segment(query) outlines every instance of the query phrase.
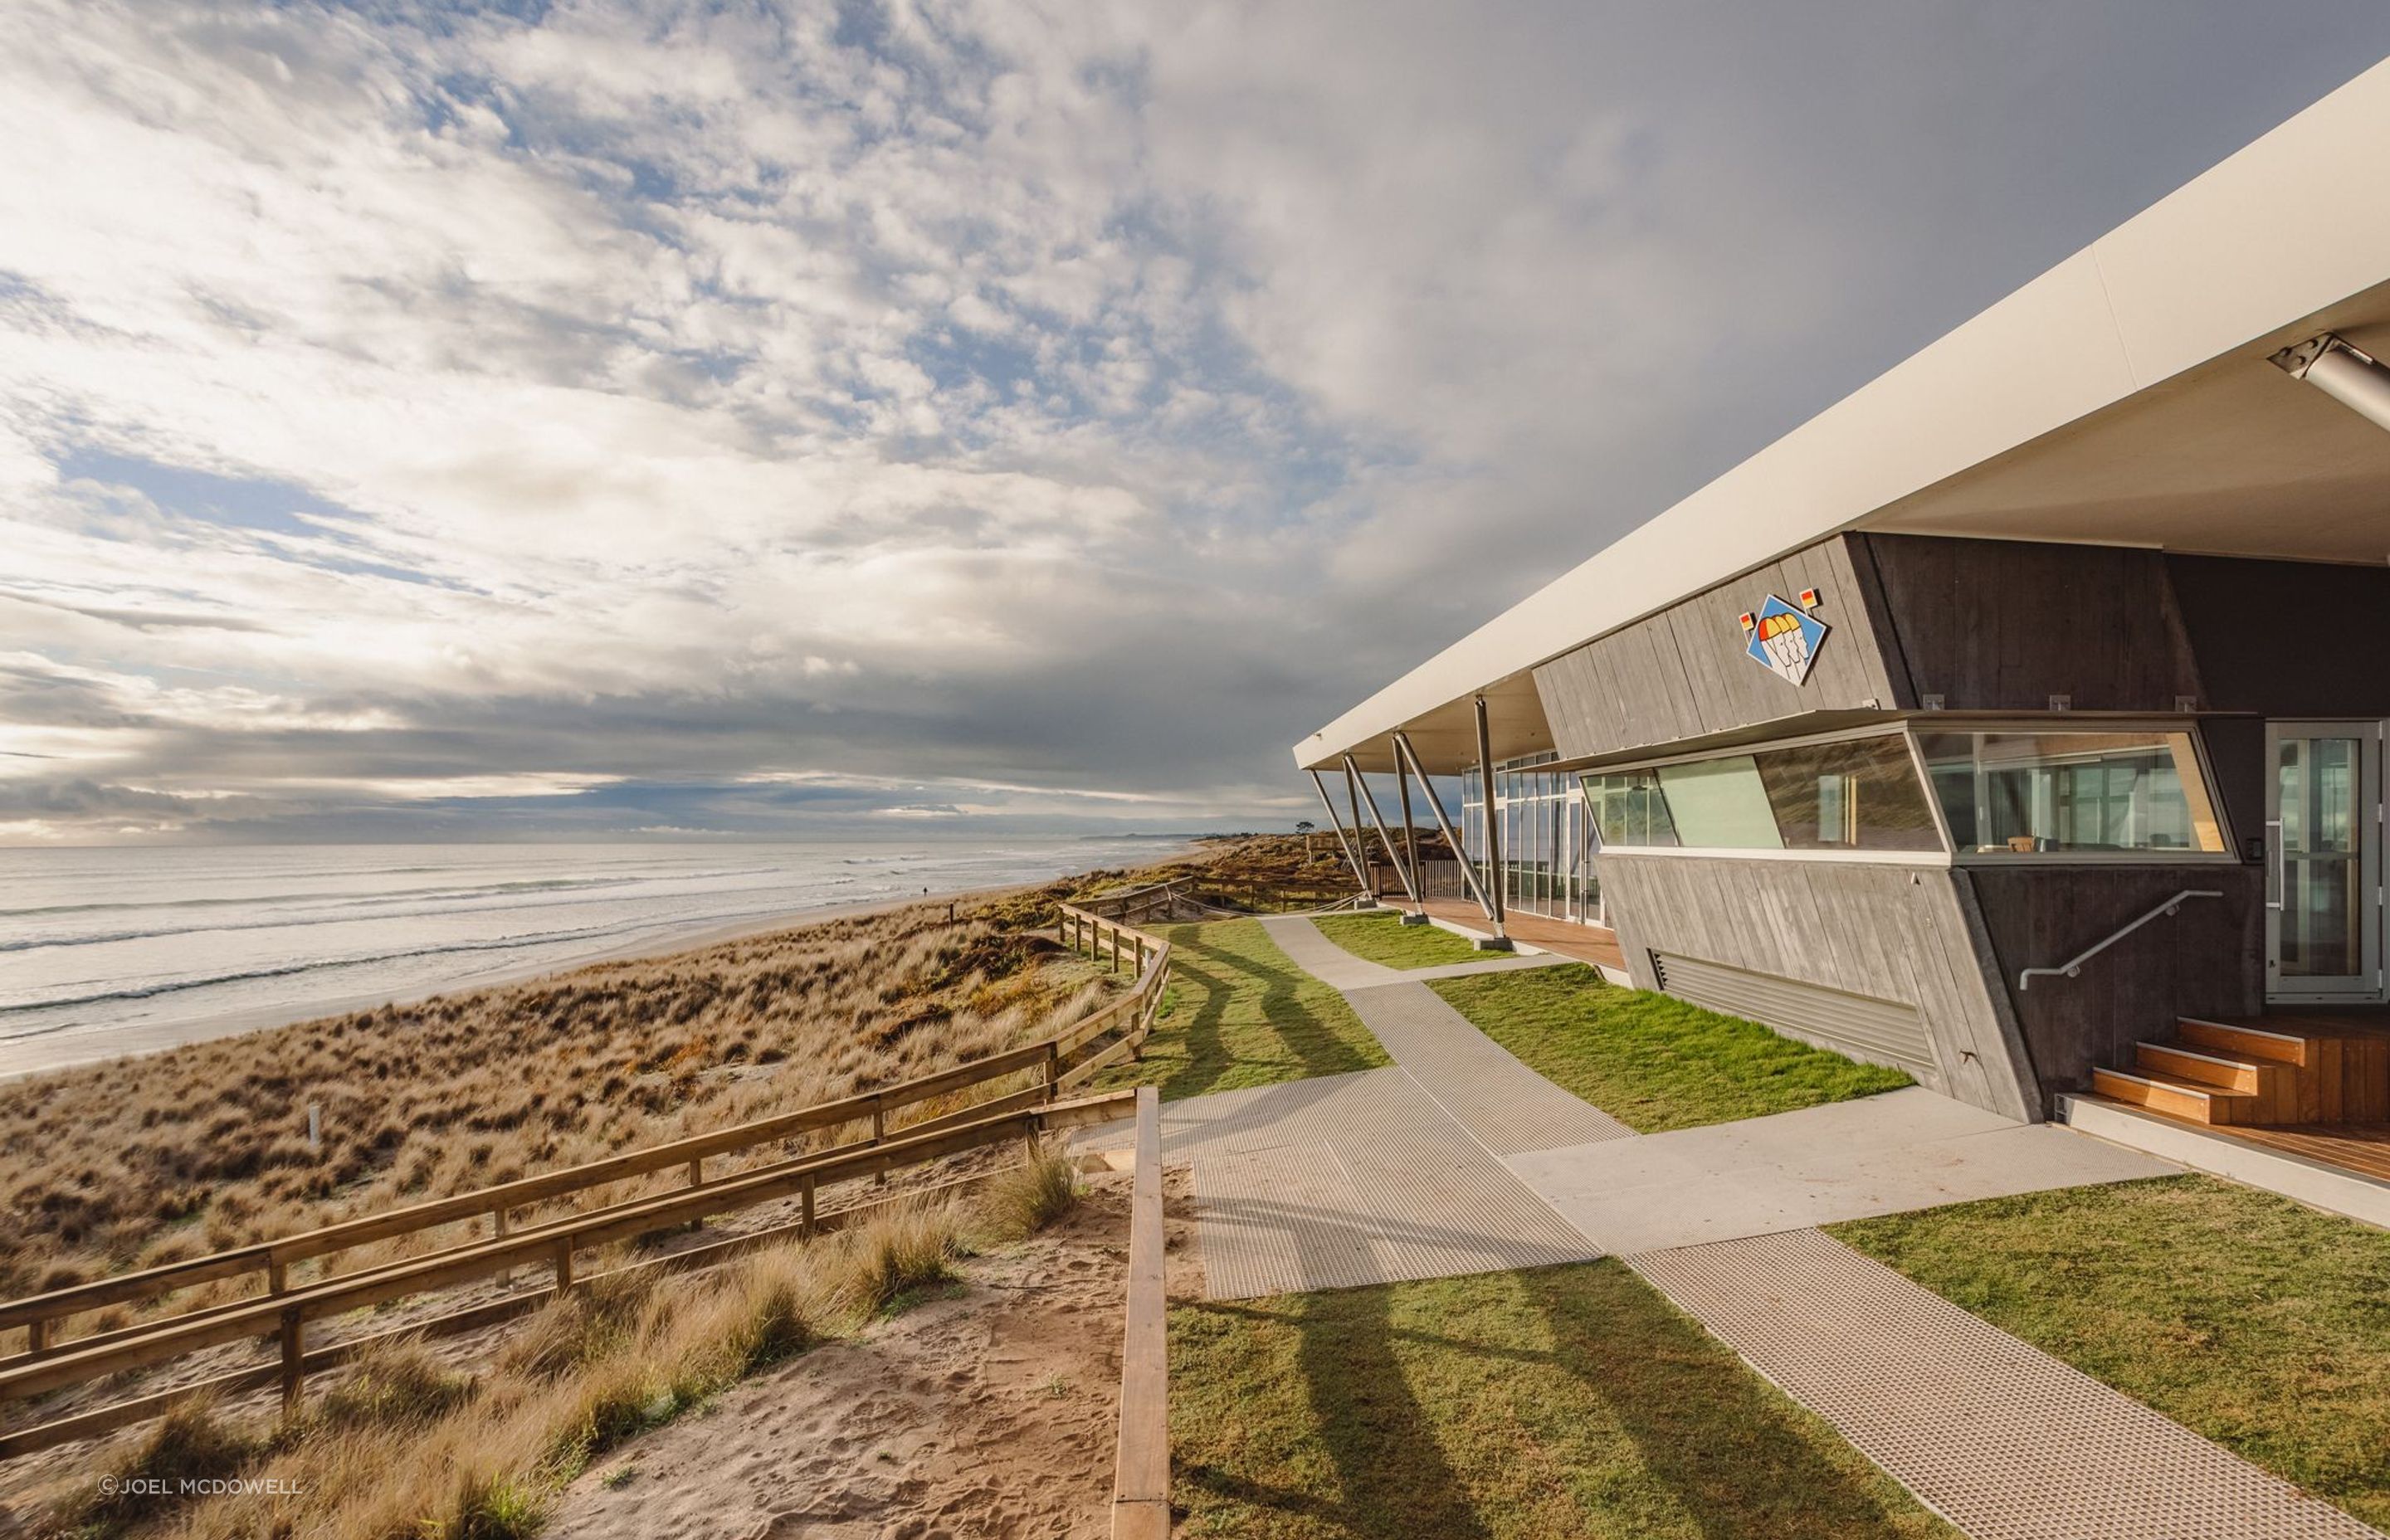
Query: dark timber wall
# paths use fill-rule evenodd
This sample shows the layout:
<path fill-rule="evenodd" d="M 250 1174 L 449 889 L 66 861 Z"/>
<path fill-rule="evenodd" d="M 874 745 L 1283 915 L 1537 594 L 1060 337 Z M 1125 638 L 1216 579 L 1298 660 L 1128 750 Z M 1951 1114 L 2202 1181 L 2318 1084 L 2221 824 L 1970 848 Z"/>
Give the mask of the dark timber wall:
<path fill-rule="evenodd" d="M 2135 1042 L 2170 1037 L 2178 1015 L 2249 1014 L 2262 1009 L 2264 924 L 2262 867 L 2209 864 L 2198 866 L 2075 867 L 2051 871 L 2008 865 L 1960 868 L 1972 883 L 2016 1018 L 2040 1079 L 2049 1090 L 2084 1087 L 2096 1066 L 2131 1067 Z M 2027 991 L 2014 989 L 2022 969 L 2060 964 L 2123 924 L 2185 889 L 2221 890 L 2224 898 L 2185 901 L 2175 916 L 2158 918 L 2087 964 L 2077 978 L 2037 978 Z"/>
<path fill-rule="evenodd" d="M 2062 695 L 2074 712 L 2196 716 L 2242 861 L 2172 866 L 1982 864 L 1951 869 L 1885 865 L 1604 854 L 1600 868 L 1632 969 L 1650 987 L 1652 952 L 1917 1008 L 1934 1046 L 1920 1077 L 1962 1100 L 2037 1117 L 2046 1093 L 2084 1086 L 2094 1065 L 2129 1063 L 2136 1040 L 2167 1035 L 2177 1014 L 2244 1013 L 2263 1007 L 2263 871 L 2249 845 L 2268 817 L 2263 718 L 2390 716 L 2390 669 L 2378 661 L 2390 618 L 2390 570 L 2175 556 L 2151 550 L 1852 533 L 1831 537 L 1538 666 L 1534 682 L 1562 756 L 1617 754 L 1741 729 L 1778 736 L 1920 710 L 1934 696 L 1945 710 L 2043 714 Z M 1793 687 L 1746 658 L 1738 617 L 1773 592 L 1789 601 L 1814 586 L 1829 633 L 1805 685 Z M 2078 977 L 2014 987 L 2021 969 L 2060 963 L 2182 888 L 2219 888 L 2223 900 L 2194 900 L 2093 960 Z"/>

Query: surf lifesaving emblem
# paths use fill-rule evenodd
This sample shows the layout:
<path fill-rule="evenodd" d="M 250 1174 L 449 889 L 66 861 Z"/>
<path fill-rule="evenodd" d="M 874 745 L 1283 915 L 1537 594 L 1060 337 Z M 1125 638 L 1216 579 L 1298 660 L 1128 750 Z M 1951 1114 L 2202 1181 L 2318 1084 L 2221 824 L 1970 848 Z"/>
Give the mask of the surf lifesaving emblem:
<path fill-rule="evenodd" d="M 1755 611 L 1741 613 L 1739 621 L 1746 637 L 1745 650 L 1751 658 L 1796 687 L 1804 683 L 1830 627 L 1812 613 L 1820 600 L 1815 588 L 1801 591 L 1797 607 L 1770 593 Z"/>

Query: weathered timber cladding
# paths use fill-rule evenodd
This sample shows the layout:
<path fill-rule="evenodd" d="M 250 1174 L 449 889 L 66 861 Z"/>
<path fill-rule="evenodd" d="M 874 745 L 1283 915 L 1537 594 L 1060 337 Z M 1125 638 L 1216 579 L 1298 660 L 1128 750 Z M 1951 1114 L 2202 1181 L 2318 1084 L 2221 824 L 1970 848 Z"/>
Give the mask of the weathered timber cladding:
<path fill-rule="evenodd" d="M 2174 712 L 2180 699 L 2200 697 L 2200 681 L 2163 554 L 2154 550 L 1904 535 L 1868 535 L 1859 537 L 1882 584 L 1893 640 L 1918 695 L 1940 694 L 1950 710 L 2046 711 L 2051 695 L 2070 696 L 2073 709 Z"/>
<path fill-rule="evenodd" d="M 1960 875 L 1946 868 L 1857 863 L 1676 857 L 1611 852 L 1599 857 L 1600 873 L 1636 983 L 1654 988 L 1651 953 L 1697 959 L 1916 1007 L 1927 1025 L 1934 1060 L 1919 1077 L 1934 1089 L 2007 1116 L 2037 1120 L 2042 1098 L 1977 937 L 1981 921 Z"/>
<path fill-rule="evenodd" d="M 1536 686 L 1561 755 L 1567 757 L 1667 742 L 1823 710 L 1895 709 L 1910 704 L 1897 663 L 1888 669 L 1872 572 L 1850 536 L 1838 536 L 1792 554 L 1553 660 L 1535 670 Z M 1817 616 L 1831 628 L 1805 685 L 1795 687 L 1748 658 L 1738 618 L 1773 593 L 1792 603 L 1808 587 L 1821 596 Z"/>
<path fill-rule="evenodd" d="M 2263 872 L 2255 866 L 2205 865 L 2165 867 L 2072 867 L 2055 871 L 1985 866 L 1961 872 L 1973 887 L 1999 967 L 2012 994 L 2014 1013 L 2046 1092 L 2088 1088 L 2091 1068 L 2132 1064 L 2136 1042 L 2171 1037 L 2177 1017 L 2250 1014 L 2262 1009 Z M 2175 916 L 2153 921 L 2087 964 L 2076 978 L 2036 978 L 2026 991 L 2012 988 L 2022 969 L 2060 965 L 2131 919 L 2184 889 L 2220 889 L 2224 898 L 2187 900 Z"/>

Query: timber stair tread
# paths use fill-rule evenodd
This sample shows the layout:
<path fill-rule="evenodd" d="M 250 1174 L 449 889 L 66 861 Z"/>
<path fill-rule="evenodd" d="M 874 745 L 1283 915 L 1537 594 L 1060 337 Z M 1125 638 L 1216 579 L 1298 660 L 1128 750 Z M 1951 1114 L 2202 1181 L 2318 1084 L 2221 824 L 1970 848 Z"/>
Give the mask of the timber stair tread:
<path fill-rule="evenodd" d="M 2173 1038 L 2138 1042 L 2130 1066 L 2101 1067 L 2093 1072 L 2093 1091 L 2109 1097 L 2195 1123 L 2255 1126 L 2378 1122 L 2390 1119 L 2390 1027 L 2371 1018 L 2319 1013 L 2238 1018 L 2180 1017 Z"/>
<path fill-rule="evenodd" d="M 2256 1092 L 2231 1089 L 2149 1070 L 2125 1071 L 2102 1067 L 2093 1072 L 2093 1089 L 2115 1099 L 2165 1111 L 2196 1122 L 2221 1123 L 2234 1121 L 2235 1114 L 2259 1099 Z"/>

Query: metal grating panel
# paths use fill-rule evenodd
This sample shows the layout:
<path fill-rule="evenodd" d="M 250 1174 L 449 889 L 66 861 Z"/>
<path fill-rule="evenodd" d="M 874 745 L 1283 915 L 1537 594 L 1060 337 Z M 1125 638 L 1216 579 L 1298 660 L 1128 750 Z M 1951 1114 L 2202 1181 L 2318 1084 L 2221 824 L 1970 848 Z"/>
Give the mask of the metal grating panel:
<path fill-rule="evenodd" d="M 2383 1540 L 2375 1531 L 1813 1229 L 1628 1257 L 1629 1264 L 1794 1398 L 1819 1414 L 1921 1498 L 1979 1540 Z"/>
<path fill-rule="evenodd" d="M 1931 1073 L 1936 1060 L 1921 1013 L 1913 1005 L 1865 996 L 1721 964 L 1654 952 L 1651 956 L 1657 981 L 1664 991 L 1698 1005 L 1766 1024 L 1805 1040 Z"/>

